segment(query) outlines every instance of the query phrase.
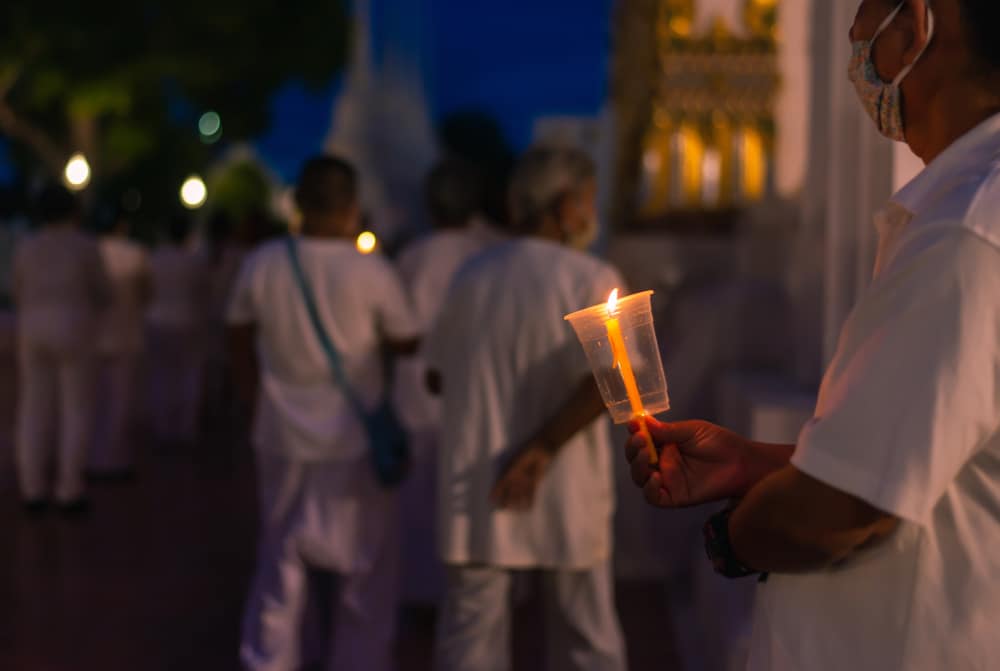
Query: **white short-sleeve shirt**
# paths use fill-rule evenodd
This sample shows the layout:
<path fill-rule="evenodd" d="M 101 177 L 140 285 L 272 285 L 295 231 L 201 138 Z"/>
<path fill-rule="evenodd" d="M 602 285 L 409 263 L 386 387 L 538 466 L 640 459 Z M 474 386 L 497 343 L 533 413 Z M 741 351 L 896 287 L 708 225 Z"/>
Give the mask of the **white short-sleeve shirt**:
<path fill-rule="evenodd" d="M 801 471 L 901 518 L 900 529 L 884 542 L 831 570 L 795 576 L 774 575 L 759 588 L 750 666 L 751 670 L 988 670 L 1000 665 L 1000 358 L 1000 119 L 998 115 L 979 126 L 948 148 L 894 198 L 876 220 L 881 238 L 875 277 L 843 327 L 836 354 L 824 378 L 814 418 L 803 430 L 792 463 Z"/>
<path fill-rule="evenodd" d="M 153 287 L 153 296 L 147 312 L 149 322 L 157 325 L 183 329 L 202 328 L 209 314 L 211 281 L 209 264 L 202 254 L 178 245 L 167 244 L 157 248 L 151 256 L 150 265 Z"/>
<path fill-rule="evenodd" d="M 367 443 L 362 422 L 333 379 L 331 366 L 312 324 L 291 265 L 285 240 L 277 240 L 258 249 L 244 262 L 228 309 L 227 322 L 232 325 L 253 325 L 257 326 L 261 381 L 253 438 L 257 449 L 300 460 L 354 460 L 365 456 Z M 411 310 L 395 272 L 380 255 L 361 256 L 350 242 L 344 240 L 305 238 L 298 241 L 300 259 L 327 334 L 339 352 L 355 393 L 374 408 L 384 392 L 380 347 L 385 339 L 408 340 L 418 335 Z"/>
<path fill-rule="evenodd" d="M 482 563 L 513 568 L 587 568 L 607 558 L 611 549 L 610 527 L 614 503 L 609 420 L 603 416 L 565 444 L 539 487 L 533 507 L 525 513 L 497 509 L 489 499 L 493 485 L 513 451 L 536 433 L 591 371 L 572 329 L 563 321 L 564 314 L 605 301 L 612 288 L 624 286 L 616 270 L 593 257 L 543 240 L 525 239 L 499 245 L 475 258 L 458 274 L 435 326 L 426 339 L 428 362 L 443 376 L 444 433 L 439 452 L 439 545 L 442 558 L 449 563 Z"/>
<path fill-rule="evenodd" d="M 149 280 L 150 274 L 148 254 L 142 246 L 125 238 L 109 237 L 100 241 L 101 253 L 111 285 L 111 303 L 104 311 L 99 339 L 99 349 L 103 354 L 132 353 L 141 351 L 144 343 L 143 284 Z"/>

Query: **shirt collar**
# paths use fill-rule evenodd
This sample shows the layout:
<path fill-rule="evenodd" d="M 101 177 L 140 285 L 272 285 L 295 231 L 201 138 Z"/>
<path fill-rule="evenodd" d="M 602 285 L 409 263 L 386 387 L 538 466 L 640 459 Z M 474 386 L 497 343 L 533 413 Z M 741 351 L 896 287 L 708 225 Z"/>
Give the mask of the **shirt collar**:
<path fill-rule="evenodd" d="M 929 205 L 933 197 L 937 196 L 971 172 L 978 170 L 1000 152 L 1000 113 L 982 122 L 950 145 L 907 184 L 893 195 L 890 202 L 903 208 L 913 216 Z"/>

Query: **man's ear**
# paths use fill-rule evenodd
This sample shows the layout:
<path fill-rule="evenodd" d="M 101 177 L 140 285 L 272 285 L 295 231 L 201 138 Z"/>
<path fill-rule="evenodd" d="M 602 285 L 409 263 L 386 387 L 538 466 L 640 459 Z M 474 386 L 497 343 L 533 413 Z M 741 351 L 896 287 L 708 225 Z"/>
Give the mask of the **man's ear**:
<path fill-rule="evenodd" d="M 914 63 L 921 54 L 931 37 L 931 19 L 928 9 L 928 0 L 904 0 L 906 6 L 897 19 L 904 31 L 904 50 L 902 54 L 902 62 L 904 66 Z"/>

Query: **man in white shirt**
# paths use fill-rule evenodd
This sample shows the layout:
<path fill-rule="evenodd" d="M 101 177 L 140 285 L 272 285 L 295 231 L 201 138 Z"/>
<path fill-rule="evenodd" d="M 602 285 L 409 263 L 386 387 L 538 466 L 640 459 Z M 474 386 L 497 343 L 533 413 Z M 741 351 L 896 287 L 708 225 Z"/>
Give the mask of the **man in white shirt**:
<path fill-rule="evenodd" d="M 426 334 L 437 317 L 456 273 L 463 264 L 494 242 L 479 228 L 472 225 L 482 210 L 482 187 L 472 167 L 456 160 L 446 160 L 434 167 L 428 175 L 425 186 L 427 209 L 435 230 L 429 235 L 418 240 L 400 254 L 397 264 L 404 285 L 409 291 L 420 332 Z M 443 576 L 434 543 L 435 507 L 429 503 L 434 499 L 436 459 L 440 435 L 441 402 L 427 390 L 425 383 L 426 363 L 420 355 L 398 365 L 394 387 L 394 400 L 412 438 L 413 466 L 410 476 L 401 491 L 404 565 L 403 569 L 403 598 L 411 602 L 437 603 L 443 589 Z"/>
<path fill-rule="evenodd" d="M 728 498 L 739 498 L 737 506 L 712 518 L 706 528 L 707 547 L 718 571 L 729 576 L 771 572 L 758 592 L 749 668 L 755 670 L 982 670 L 996 668 L 1000 653 L 996 624 L 1000 616 L 1000 302 L 1000 46 L 995 37 L 1000 5 L 988 0 L 864 0 L 850 34 L 856 49 L 850 71 L 864 105 L 885 136 L 906 141 L 928 166 L 875 217 L 880 239 L 874 279 L 843 327 L 837 351 L 824 378 L 814 416 L 794 446 L 757 444 L 704 422 L 655 425 L 652 432 L 661 449 L 659 465 L 652 471 L 635 439 L 626 447 L 635 479 L 655 506 L 675 507 Z"/>
<path fill-rule="evenodd" d="M 91 451 L 88 476 L 106 481 L 130 479 L 133 474 L 135 457 L 132 430 L 134 425 L 140 366 L 145 341 L 144 326 L 144 310 L 151 296 L 151 280 L 148 254 L 142 246 L 129 239 L 130 221 L 124 216 L 119 216 L 111 230 L 100 242 L 100 250 L 112 288 L 111 301 L 102 316 L 98 341 L 102 378 L 102 407 L 98 422 L 97 438 Z"/>
<path fill-rule="evenodd" d="M 363 422 L 336 381 L 296 279 L 287 240 L 278 240 L 262 247 L 245 261 L 228 312 L 237 387 L 256 401 L 253 436 L 256 453 L 261 524 L 257 568 L 244 623 L 241 657 L 247 670 L 296 670 L 302 661 L 299 646 L 301 621 L 307 598 L 307 566 L 332 571 L 338 576 L 338 588 L 331 610 L 335 624 L 332 656 L 326 668 L 333 671 L 384 670 L 391 666 L 396 613 L 397 553 L 394 493 L 377 485 Z M 378 255 L 359 255 L 353 244 L 360 218 L 357 178 L 352 166 L 333 157 L 319 157 L 306 162 L 295 196 L 302 216 L 303 237 L 296 242 L 303 272 L 313 294 L 319 319 L 339 354 L 355 394 L 372 409 L 384 394 L 382 348 L 409 355 L 416 350 L 416 325 L 402 287 L 389 264 Z"/>
<path fill-rule="evenodd" d="M 95 378 L 96 339 L 100 313 L 108 299 L 109 289 L 100 251 L 95 241 L 80 231 L 80 215 L 76 198 L 60 186 L 49 186 L 39 198 L 39 215 L 44 229 L 24 241 L 14 254 L 13 293 L 18 319 L 19 395 L 16 443 L 17 466 L 22 497 L 28 512 L 41 512 L 52 497 L 64 513 L 75 514 L 87 511 L 83 474 L 93 434 L 96 393 Z M 53 443 L 57 443 L 54 488 L 47 482 Z"/>
<path fill-rule="evenodd" d="M 188 246 L 192 226 L 188 215 L 178 212 L 170 217 L 165 228 L 166 238 L 154 251 L 150 260 L 153 294 L 147 313 L 149 329 L 150 391 L 150 410 L 155 436 L 163 444 L 171 447 L 181 445 L 190 447 L 197 439 L 198 420 L 202 406 L 203 375 L 208 344 L 211 288 L 211 270 L 206 258 Z"/>
<path fill-rule="evenodd" d="M 540 572 L 547 615 L 548 668 L 619 671 L 625 668 L 623 644 L 615 608 L 611 566 L 611 527 L 614 498 L 609 427 L 602 402 L 583 352 L 561 318 L 578 307 L 603 302 L 622 281 L 615 269 L 574 247 L 585 248 L 596 228 L 594 164 L 584 154 L 572 150 L 535 149 L 521 159 L 511 187 L 512 222 L 521 237 L 483 253 L 461 271 L 425 344 L 434 384 L 442 386 L 446 431 L 439 456 L 439 546 L 447 568 L 447 593 L 438 624 L 436 664 L 440 671 L 501 671 L 509 669 L 510 585 L 514 572 L 532 570 Z"/>

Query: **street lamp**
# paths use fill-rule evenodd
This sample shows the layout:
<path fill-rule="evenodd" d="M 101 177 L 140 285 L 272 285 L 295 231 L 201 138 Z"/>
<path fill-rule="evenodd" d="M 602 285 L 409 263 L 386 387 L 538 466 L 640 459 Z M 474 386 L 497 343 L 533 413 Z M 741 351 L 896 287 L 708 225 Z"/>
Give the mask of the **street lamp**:
<path fill-rule="evenodd" d="M 378 243 L 377 237 L 370 231 L 364 231 L 357 237 L 356 244 L 357 250 L 362 254 L 370 254 L 375 251 Z"/>
<path fill-rule="evenodd" d="M 188 209 L 194 210 L 200 208 L 205 202 L 207 198 L 207 188 L 202 178 L 196 175 L 191 175 L 183 183 L 180 190 L 180 198 L 183 205 Z"/>
<path fill-rule="evenodd" d="M 70 157 L 66 164 L 63 175 L 66 186 L 71 190 L 76 191 L 80 191 L 86 188 L 90 181 L 91 175 L 91 169 L 85 156 L 81 153 L 76 153 Z"/>

